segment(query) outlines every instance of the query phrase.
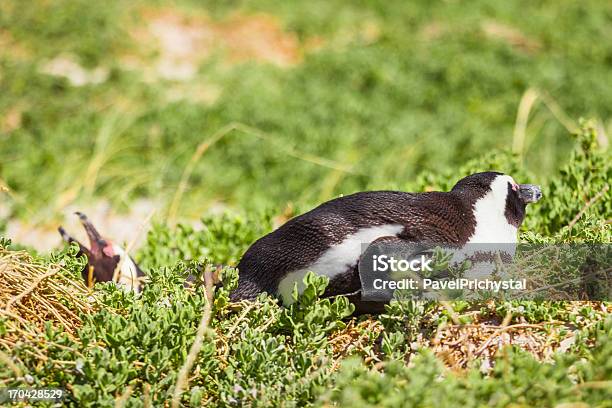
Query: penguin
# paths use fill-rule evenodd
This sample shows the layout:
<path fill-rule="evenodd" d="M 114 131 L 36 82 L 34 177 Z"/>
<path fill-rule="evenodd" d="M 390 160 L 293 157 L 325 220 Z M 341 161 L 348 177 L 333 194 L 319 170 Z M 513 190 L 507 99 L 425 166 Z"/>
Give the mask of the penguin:
<path fill-rule="evenodd" d="M 360 192 L 330 200 L 308 212 L 290 220 L 277 229 L 253 243 L 243 255 L 237 266 L 239 273 L 238 287 L 230 294 L 231 300 L 253 299 L 263 292 L 279 297 L 285 306 L 293 302 L 292 291 L 297 283 L 298 293 L 303 290 L 303 279 L 309 271 L 329 277 L 329 283 L 324 296 L 349 295 L 351 302 L 358 303 L 361 285 L 358 270 L 358 261 L 366 245 L 381 240 L 398 240 L 417 243 L 442 243 L 457 247 L 475 243 L 516 243 L 519 228 L 524 219 L 527 204 L 538 201 L 543 196 L 538 186 L 527 184 L 518 185 L 511 176 L 498 172 L 489 171 L 470 175 L 458 181 L 449 192 L 435 192 L 413 193 L 397 191 L 376 191 Z"/>
<path fill-rule="evenodd" d="M 145 275 L 138 265 L 125 251 L 122 247 L 109 240 L 102 237 L 84 213 L 76 212 L 88 236 L 90 243 L 90 247 L 88 248 L 80 242 L 69 235 L 61 225 L 58 230 L 64 241 L 68 243 L 76 242 L 80 250 L 78 254 L 87 256 L 88 263 L 81 273 L 87 287 L 91 287 L 96 282 L 106 282 L 113 281 L 121 287 L 127 290 L 137 293 L 141 292 L 144 282 Z"/>

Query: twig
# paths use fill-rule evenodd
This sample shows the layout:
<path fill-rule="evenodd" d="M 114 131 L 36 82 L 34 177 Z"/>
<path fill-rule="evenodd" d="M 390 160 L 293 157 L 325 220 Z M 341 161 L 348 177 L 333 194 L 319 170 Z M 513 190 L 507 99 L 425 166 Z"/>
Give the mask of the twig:
<path fill-rule="evenodd" d="M 122 408 L 125 404 L 129 398 L 132 392 L 132 386 L 128 385 L 123 393 L 120 397 L 115 400 L 115 408 Z"/>
<path fill-rule="evenodd" d="M 502 333 L 511 330 L 521 328 L 534 328 L 543 329 L 543 324 L 531 324 L 523 323 L 521 324 L 517 324 L 509 326 L 501 327 L 494 332 L 483 344 L 475 353 L 474 357 L 478 357 L 488 346 L 491 341 L 496 337 Z"/>
<path fill-rule="evenodd" d="M 210 269 L 208 266 L 204 272 L 205 286 L 205 301 L 203 315 L 198 327 L 195 339 L 191 347 L 188 355 L 184 364 L 179 372 L 172 399 L 171 405 L 173 408 L 177 408 L 179 405 L 182 393 L 184 389 L 188 384 L 188 377 L 190 372 L 201 349 L 205 333 L 206 333 L 211 316 L 212 290 L 212 274 Z"/>
<path fill-rule="evenodd" d="M 608 389 L 612 388 L 612 381 L 590 381 L 588 382 L 580 383 L 575 385 L 576 390 L 577 389 L 587 388 L 600 389 Z"/>
<path fill-rule="evenodd" d="M 226 337 L 231 338 L 231 337 L 238 326 L 248 313 L 256 304 L 257 303 L 250 303 L 244 310 L 240 316 L 228 331 L 226 335 Z"/>
<path fill-rule="evenodd" d="M 31 286 L 21 293 L 13 298 L 9 301 L 7 303 L 5 310 L 9 311 L 12 305 L 20 301 L 24 297 L 30 293 L 45 279 L 57 273 L 59 269 L 52 269 L 52 270 L 39 277 Z"/>
<path fill-rule="evenodd" d="M 509 309 L 501 324 L 501 327 L 505 327 L 508 326 L 512 319 L 512 313 Z"/>
<path fill-rule="evenodd" d="M 598 200 L 609 190 L 609 186 L 607 183 L 601 191 L 600 191 L 586 203 L 586 204 L 578 213 L 574 218 L 568 225 L 568 229 L 571 230 L 573 227 L 587 210 Z"/>
<path fill-rule="evenodd" d="M 151 400 L 150 391 L 151 387 L 149 383 L 145 383 L 143 386 L 143 400 L 144 408 L 150 408 L 151 406 Z"/>

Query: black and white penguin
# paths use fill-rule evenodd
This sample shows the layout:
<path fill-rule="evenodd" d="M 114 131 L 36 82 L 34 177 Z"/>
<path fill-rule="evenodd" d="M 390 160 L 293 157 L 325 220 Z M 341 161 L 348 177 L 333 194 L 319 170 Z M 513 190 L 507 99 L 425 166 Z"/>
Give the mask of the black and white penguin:
<path fill-rule="evenodd" d="M 395 191 L 383 191 L 361 192 L 331 200 L 302 215 L 292 219 L 271 233 L 257 240 L 246 252 L 238 264 L 239 278 L 238 286 L 231 294 L 232 300 L 251 299 L 263 291 L 280 297 L 285 306 L 293 302 L 292 294 L 295 283 L 303 291 L 303 279 L 309 271 L 329 277 L 330 281 L 325 295 L 351 294 L 360 291 L 360 283 L 357 263 L 365 245 L 390 237 L 411 242 L 446 243 L 455 246 L 477 243 L 516 243 L 518 229 L 523 221 L 527 204 L 539 200 L 541 196 L 539 187 L 532 185 L 518 185 L 511 176 L 496 172 L 484 172 L 470 175 L 457 182 L 450 192 L 411 193 Z"/>
<path fill-rule="evenodd" d="M 88 260 L 88 264 L 81 273 L 87 286 L 91 286 L 96 282 L 106 282 L 113 281 L 125 289 L 140 293 L 144 282 L 145 275 L 136 263 L 125 251 L 122 247 L 109 240 L 102 237 L 84 213 L 76 212 L 86 232 L 90 242 L 90 247 L 88 248 L 80 242 L 69 235 L 61 225 L 58 230 L 64 241 L 69 243 L 76 242 L 80 250 L 78 255 L 86 255 Z"/>

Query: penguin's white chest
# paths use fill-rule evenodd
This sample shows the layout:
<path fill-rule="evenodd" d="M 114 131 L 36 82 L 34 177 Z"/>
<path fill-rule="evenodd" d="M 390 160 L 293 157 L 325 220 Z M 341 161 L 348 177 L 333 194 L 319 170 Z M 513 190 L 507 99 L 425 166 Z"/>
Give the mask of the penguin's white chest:
<path fill-rule="evenodd" d="M 141 283 L 137 274 L 137 268 L 133 261 L 123 249 L 117 245 L 113 245 L 113 249 L 115 253 L 121 256 L 121 259 L 117 265 L 114 273 L 117 284 L 128 291 L 133 291 L 136 293 L 140 293 L 141 287 Z"/>
<path fill-rule="evenodd" d="M 506 217 L 505 213 L 507 194 L 506 185 L 508 181 L 504 178 L 498 178 L 493 182 L 491 191 L 477 201 L 474 205 L 473 213 L 476 222 L 474 231 L 472 235 L 468 240 L 468 244 L 477 243 L 497 244 L 498 243 L 516 243 L 518 230 L 515 226 L 509 223 Z"/>
<path fill-rule="evenodd" d="M 309 271 L 332 278 L 342 274 L 356 265 L 360 256 L 367 245 L 379 238 L 389 236 L 396 236 L 402 231 L 404 227 L 398 224 L 383 225 L 365 228 L 345 237 L 343 241 L 335 245 L 328 248 L 317 260 L 310 265 L 302 269 L 290 272 L 280 281 L 278 288 L 278 294 L 282 297 L 284 305 L 290 305 L 293 301 L 292 294 L 295 283 L 300 293 L 304 290 L 303 279 Z"/>

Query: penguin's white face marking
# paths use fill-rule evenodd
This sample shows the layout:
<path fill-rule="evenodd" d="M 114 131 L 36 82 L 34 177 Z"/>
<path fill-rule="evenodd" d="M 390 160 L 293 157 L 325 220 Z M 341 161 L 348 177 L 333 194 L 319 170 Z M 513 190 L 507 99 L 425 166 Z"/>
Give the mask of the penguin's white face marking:
<path fill-rule="evenodd" d="M 115 254 L 120 256 L 120 259 L 116 267 L 115 274 L 117 284 L 123 287 L 127 290 L 133 290 L 136 294 L 140 292 L 141 283 L 137 273 L 137 268 L 132 259 L 120 246 L 113 244 L 112 249 Z"/>
<path fill-rule="evenodd" d="M 295 282 L 297 283 L 299 294 L 304 290 L 303 279 L 310 270 L 319 275 L 327 276 L 331 279 L 336 276 L 344 273 L 350 268 L 355 266 L 362 253 L 362 245 L 370 243 L 381 237 L 390 236 L 396 236 L 402 231 L 404 227 L 398 224 L 389 224 L 372 227 L 362 229 L 346 237 L 342 242 L 329 248 L 312 264 L 305 268 L 288 273 L 280 282 L 278 286 L 278 293 L 282 298 L 284 305 L 290 305 L 293 301 L 292 294 Z"/>
<path fill-rule="evenodd" d="M 474 206 L 474 215 L 476 224 L 474 232 L 467 243 L 516 243 L 518 229 L 509 223 L 505 214 L 509 183 L 513 189 L 518 189 L 517 183 L 509 175 L 499 175 L 493 181 L 490 186 L 491 190 L 483 197 L 478 200 Z"/>

